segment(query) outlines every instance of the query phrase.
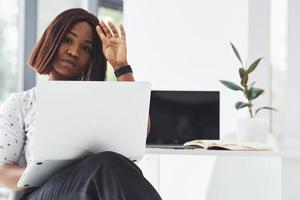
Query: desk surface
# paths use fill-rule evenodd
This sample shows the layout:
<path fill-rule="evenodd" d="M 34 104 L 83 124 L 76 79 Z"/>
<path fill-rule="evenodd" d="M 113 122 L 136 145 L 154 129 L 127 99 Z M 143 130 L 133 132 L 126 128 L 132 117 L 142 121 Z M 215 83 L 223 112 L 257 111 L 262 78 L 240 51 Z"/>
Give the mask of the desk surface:
<path fill-rule="evenodd" d="M 146 154 L 150 154 L 171 155 L 193 155 L 214 156 L 237 156 L 264 157 L 269 157 L 290 158 L 300 158 L 300 151 L 276 151 L 278 150 L 272 151 L 239 151 L 219 150 L 215 150 L 195 149 L 172 149 L 152 148 L 147 148 L 146 150 Z"/>

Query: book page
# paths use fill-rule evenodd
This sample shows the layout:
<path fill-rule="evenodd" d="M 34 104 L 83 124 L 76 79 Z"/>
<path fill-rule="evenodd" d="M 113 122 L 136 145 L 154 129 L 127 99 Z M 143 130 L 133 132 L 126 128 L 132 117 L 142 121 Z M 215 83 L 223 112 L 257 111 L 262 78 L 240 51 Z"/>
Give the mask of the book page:
<path fill-rule="evenodd" d="M 202 148 L 206 149 L 208 148 L 208 144 L 205 142 L 203 141 L 205 140 L 194 140 L 184 143 L 185 148 L 186 147 L 191 146 L 198 148 Z"/>
<path fill-rule="evenodd" d="M 193 146 L 197 146 L 202 147 L 206 149 L 217 150 L 224 150 L 243 151 L 268 151 L 273 150 L 272 148 L 264 144 L 258 143 L 234 142 L 236 141 L 215 140 L 194 140 L 185 143 L 184 146 L 188 146 L 192 145 Z"/>

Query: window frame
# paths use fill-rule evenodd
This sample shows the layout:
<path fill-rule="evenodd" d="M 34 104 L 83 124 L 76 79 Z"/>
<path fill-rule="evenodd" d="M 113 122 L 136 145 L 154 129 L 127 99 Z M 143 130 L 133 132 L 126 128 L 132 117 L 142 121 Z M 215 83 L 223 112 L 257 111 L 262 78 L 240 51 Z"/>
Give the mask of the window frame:
<path fill-rule="evenodd" d="M 28 0 L 24 1 L 20 1 L 20 29 L 19 34 L 20 42 L 19 59 L 20 57 L 19 74 L 17 90 L 21 91 L 30 89 L 36 85 L 36 78 L 35 73 L 30 67 L 27 63 L 31 52 L 36 42 L 37 38 L 37 0 Z"/>

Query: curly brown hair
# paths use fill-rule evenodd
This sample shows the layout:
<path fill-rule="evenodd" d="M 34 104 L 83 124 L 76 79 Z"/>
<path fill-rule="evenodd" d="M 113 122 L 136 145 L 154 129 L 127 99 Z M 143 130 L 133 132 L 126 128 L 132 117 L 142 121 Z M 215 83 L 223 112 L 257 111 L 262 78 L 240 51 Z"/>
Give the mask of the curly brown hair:
<path fill-rule="evenodd" d="M 83 9 L 79 8 L 74 8 L 65 11 L 59 14 L 48 26 L 44 32 L 41 38 L 36 45 L 33 50 L 29 58 L 28 64 L 32 66 L 32 68 L 40 74 L 49 74 L 53 66 L 52 65 L 55 58 L 60 45 L 74 24 L 78 23 L 83 21 L 88 23 L 92 27 L 93 33 L 93 43 L 90 66 L 87 69 L 79 79 L 79 80 L 102 81 L 106 78 L 105 77 L 107 66 L 107 62 L 105 57 L 102 51 L 102 43 L 97 33 L 95 27 L 99 24 L 97 17 Z"/>

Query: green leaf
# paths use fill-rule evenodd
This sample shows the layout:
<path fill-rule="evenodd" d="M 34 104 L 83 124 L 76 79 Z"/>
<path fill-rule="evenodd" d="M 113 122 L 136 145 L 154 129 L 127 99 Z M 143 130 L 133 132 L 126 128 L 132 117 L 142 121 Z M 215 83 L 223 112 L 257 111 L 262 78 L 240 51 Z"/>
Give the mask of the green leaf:
<path fill-rule="evenodd" d="M 243 63 L 241 59 L 238 51 L 234 45 L 230 42 L 232 48 L 236 56 L 239 60 L 243 67 Z"/>
<path fill-rule="evenodd" d="M 263 58 L 260 58 L 258 59 L 254 62 L 253 62 L 249 68 L 248 67 L 247 72 L 248 74 L 254 71 L 257 66 L 261 60 Z"/>
<path fill-rule="evenodd" d="M 238 91 L 238 90 L 243 91 L 243 89 L 239 86 L 236 84 L 232 82 L 223 80 L 220 80 L 220 82 L 228 88 L 233 90 Z"/>
<path fill-rule="evenodd" d="M 243 68 L 239 68 L 239 74 L 241 79 L 245 77 L 246 73 L 246 70 Z"/>
<path fill-rule="evenodd" d="M 243 68 L 239 68 L 239 72 L 241 80 L 241 85 L 245 87 L 246 87 L 248 80 L 248 74 L 247 74 L 245 69 Z"/>
<path fill-rule="evenodd" d="M 248 103 L 242 102 L 238 102 L 235 104 L 235 108 L 238 110 L 242 108 L 252 106 Z"/>
<path fill-rule="evenodd" d="M 252 87 L 248 90 L 248 99 L 251 100 L 255 99 L 256 98 L 261 95 L 264 91 L 265 90 L 261 89 Z"/>
<path fill-rule="evenodd" d="M 276 109 L 271 107 L 265 107 L 267 106 L 259 108 L 255 111 L 255 115 L 261 110 L 263 109 L 276 111 L 277 113 L 277 110 Z"/>

